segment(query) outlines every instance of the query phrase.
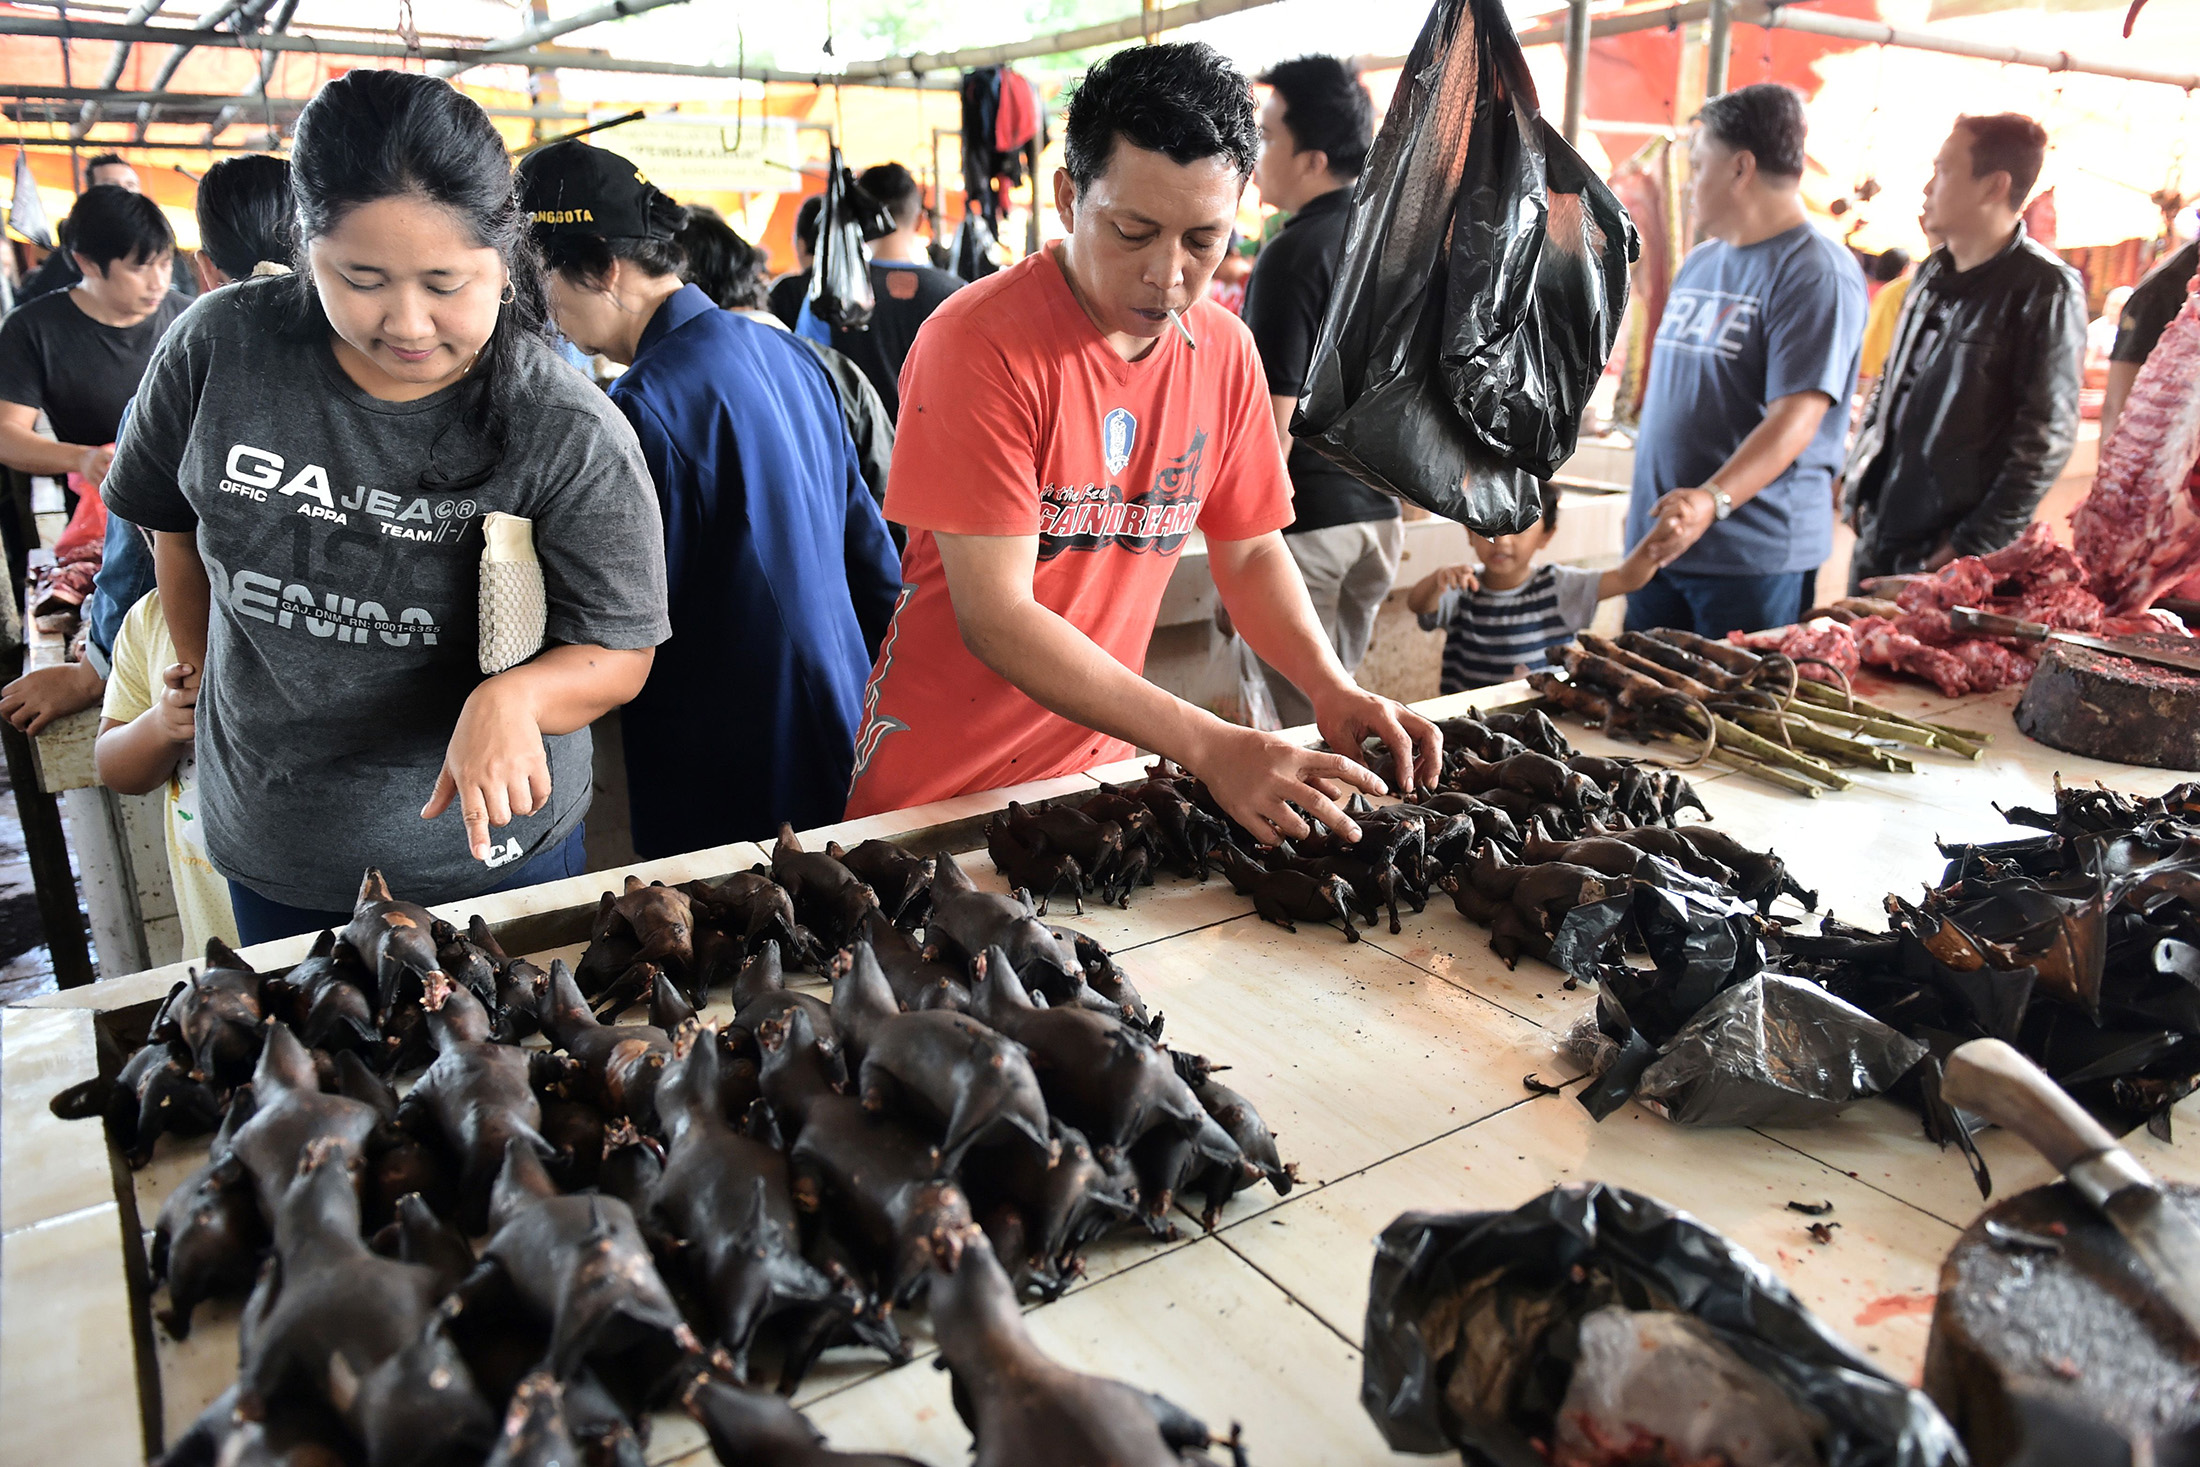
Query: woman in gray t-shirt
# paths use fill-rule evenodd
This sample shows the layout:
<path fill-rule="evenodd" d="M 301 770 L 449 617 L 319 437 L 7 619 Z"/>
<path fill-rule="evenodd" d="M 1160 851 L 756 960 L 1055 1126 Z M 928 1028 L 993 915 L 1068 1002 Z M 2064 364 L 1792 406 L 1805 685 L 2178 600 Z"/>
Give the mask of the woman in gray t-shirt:
<path fill-rule="evenodd" d="M 554 355 L 543 332 L 543 289 L 501 140 L 477 106 L 440 80 L 394 71 L 356 71 L 327 84 L 300 116 L 291 163 L 302 255 L 298 274 L 212 291 L 180 318 L 150 365 L 106 485 L 113 511 L 154 531 L 164 611 L 196 696 L 196 755 L 207 851 L 230 883 L 246 943 L 342 921 L 368 865 L 380 866 L 400 897 L 440 902 L 579 872 L 579 827 L 590 797 L 589 722 L 635 696 L 668 629 L 661 522 L 631 428 L 592 385 Z M 476 630 L 482 517 L 496 510 L 530 519 L 548 593 L 547 648 L 528 662 L 489 678 L 479 673 Z"/>

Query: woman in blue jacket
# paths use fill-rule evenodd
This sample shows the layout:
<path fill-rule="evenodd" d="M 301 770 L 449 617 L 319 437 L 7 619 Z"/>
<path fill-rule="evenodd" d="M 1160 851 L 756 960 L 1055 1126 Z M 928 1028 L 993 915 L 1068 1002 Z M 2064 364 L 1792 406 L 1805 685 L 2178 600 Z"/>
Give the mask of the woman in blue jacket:
<path fill-rule="evenodd" d="M 812 355 L 785 334 L 720 309 L 700 290 L 679 280 L 683 253 L 673 237 L 687 216 L 618 155 L 571 140 L 532 152 L 520 167 L 520 191 L 548 270 L 550 305 L 559 330 L 584 350 L 626 365 L 609 394 L 638 434 L 664 518 L 673 635 L 623 719 L 635 849 L 650 858 L 772 835 L 783 820 L 803 830 L 839 820 L 850 781 L 864 685 L 900 589 L 899 567 L 879 508 L 866 490 L 830 379 Z"/>

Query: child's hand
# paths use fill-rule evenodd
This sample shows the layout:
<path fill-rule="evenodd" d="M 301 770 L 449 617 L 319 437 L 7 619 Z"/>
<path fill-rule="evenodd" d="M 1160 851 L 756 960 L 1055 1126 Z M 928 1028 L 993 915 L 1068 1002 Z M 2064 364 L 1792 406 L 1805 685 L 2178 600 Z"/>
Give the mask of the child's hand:
<path fill-rule="evenodd" d="M 1456 564 L 1440 568 L 1419 581 L 1408 594 L 1408 608 L 1420 616 L 1433 612 L 1444 594 L 1455 590 L 1469 592 L 1478 589 L 1478 581 L 1470 564 Z"/>
<path fill-rule="evenodd" d="M 154 706 L 156 725 L 167 740 L 174 744 L 191 743 L 195 738 L 195 706 L 197 694 L 193 667 L 181 663 L 168 666 L 162 673 L 164 691 Z"/>
<path fill-rule="evenodd" d="M 1648 562 L 1651 569 L 1663 568 L 1686 550 L 1691 542 L 1686 529 L 1677 517 L 1665 516 L 1655 520 L 1643 541 L 1638 544 L 1634 553 Z"/>

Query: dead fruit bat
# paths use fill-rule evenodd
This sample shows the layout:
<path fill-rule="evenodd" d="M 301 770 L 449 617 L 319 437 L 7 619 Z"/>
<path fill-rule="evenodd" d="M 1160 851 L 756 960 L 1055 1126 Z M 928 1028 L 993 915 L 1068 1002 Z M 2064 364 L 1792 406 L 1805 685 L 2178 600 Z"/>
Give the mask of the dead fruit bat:
<path fill-rule="evenodd" d="M 492 1232 L 476 1271 L 457 1291 L 465 1309 L 484 1307 L 496 1296 L 508 1296 L 530 1317 L 550 1328 L 545 1364 L 555 1374 L 566 1379 L 586 1361 L 636 1350 L 662 1356 L 666 1367 L 681 1353 L 692 1353 L 699 1347 L 668 1293 L 627 1203 L 599 1194 L 560 1196 L 531 1147 L 517 1139 L 509 1143 L 491 1204 Z"/>
<path fill-rule="evenodd" d="M 861 1062 L 857 1085 L 864 1107 L 875 1114 L 895 1112 L 938 1130 L 944 1172 L 952 1174 L 972 1146 L 1025 1140 L 1045 1151 L 1049 1142 L 1047 1109 L 1025 1049 L 969 1015 L 947 1011 L 901 1012 L 866 942 L 859 941 L 845 957 L 834 984 L 834 1021 L 852 1062 Z"/>
<path fill-rule="evenodd" d="M 1201 1450 L 1210 1439 L 1207 1429 L 1182 1412 L 1122 1383 L 1071 1371 L 1045 1355 L 1030 1337 L 1009 1278 L 974 1227 L 963 1238 L 938 1245 L 927 1300 L 942 1359 L 953 1377 L 956 1406 L 974 1435 L 974 1467 L 1021 1467 L 1034 1462 L 1076 1462 L 1082 1467 L 1182 1467 L 1184 1449 Z M 1181 1435 L 1174 1442 L 1163 1432 L 1164 1419 Z"/>
<path fill-rule="evenodd" d="M 805 852 L 791 827 L 783 822 L 772 854 L 771 877 L 791 895 L 797 919 L 831 949 L 843 946 L 859 932 L 866 912 L 880 903 L 870 887 L 844 864 L 828 854 Z"/>
<path fill-rule="evenodd" d="M 440 969 L 431 929 L 434 919 L 422 906 L 395 899 L 381 871 L 370 867 L 365 874 L 351 920 L 339 936 L 337 950 L 376 978 L 377 1017 L 385 1020 L 404 992 L 408 978 L 417 982 Z"/>

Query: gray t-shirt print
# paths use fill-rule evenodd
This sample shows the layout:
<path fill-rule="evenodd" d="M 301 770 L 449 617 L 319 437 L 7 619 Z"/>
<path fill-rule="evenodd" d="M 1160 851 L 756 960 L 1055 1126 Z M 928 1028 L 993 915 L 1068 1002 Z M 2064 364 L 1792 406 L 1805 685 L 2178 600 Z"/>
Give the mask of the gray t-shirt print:
<path fill-rule="evenodd" d="M 592 785 L 587 731 L 545 739 L 554 792 L 544 809 L 495 829 L 488 863 L 472 858 L 456 804 L 435 822 L 420 820 L 464 701 L 478 683 L 476 616 L 481 516 L 496 510 L 531 518 L 549 595 L 548 640 L 625 649 L 654 646 L 668 635 L 661 518 L 631 428 L 594 387 L 542 345 L 521 351 L 506 454 L 487 481 L 458 491 L 423 486 L 424 469 L 453 478 L 482 455 L 474 436 L 457 422 L 456 389 L 411 403 L 380 402 L 344 377 L 325 338 L 306 341 L 277 329 L 273 279 L 206 295 L 177 322 L 148 369 L 105 489 L 113 512 L 156 531 L 195 531 L 212 588 L 207 679 L 199 701 L 197 757 L 208 854 L 221 872 L 275 901 L 322 910 L 349 907 L 365 865 L 381 865 L 400 895 L 426 901 L 458 900 L 490 888 L 509 868 L 563 839 L 586 812 Z"/>

